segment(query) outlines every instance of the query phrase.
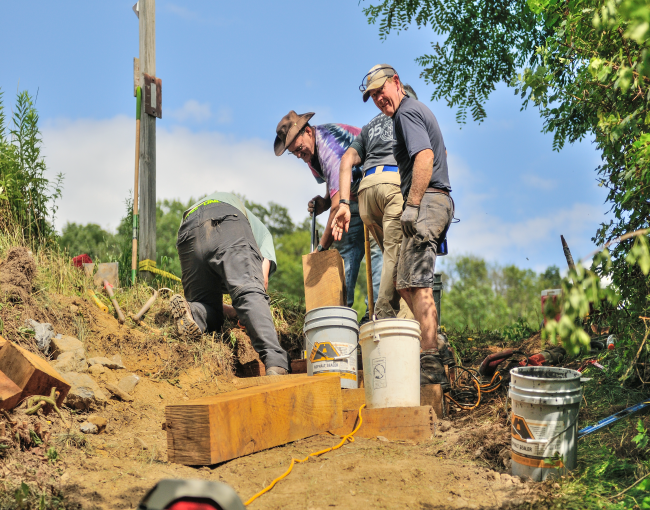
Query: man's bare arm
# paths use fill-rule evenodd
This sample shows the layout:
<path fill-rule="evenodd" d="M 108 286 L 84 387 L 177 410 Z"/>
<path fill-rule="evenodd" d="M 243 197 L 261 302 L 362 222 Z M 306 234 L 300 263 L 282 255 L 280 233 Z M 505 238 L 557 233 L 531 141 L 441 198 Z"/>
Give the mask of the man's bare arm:
<path fill-rule="evenodd" d="M 429 149 L 426 149 L 416 154 L 413 168 L 411 188 L 410 189 L 407 203 L 412 205 L 419 206 L 423 196 L 429 186 L 432 174 L 434 158 L 433 150 Z"/>
<path fill-rule="evenodd" d="M 349 147 L 342 157 L 339 172 L 339 195 L 340 199 L 350 199 L 350 194 L 352 174 L 352 170 L 353 166 L 361 164 L 361 159 L 356 149 Z"/>

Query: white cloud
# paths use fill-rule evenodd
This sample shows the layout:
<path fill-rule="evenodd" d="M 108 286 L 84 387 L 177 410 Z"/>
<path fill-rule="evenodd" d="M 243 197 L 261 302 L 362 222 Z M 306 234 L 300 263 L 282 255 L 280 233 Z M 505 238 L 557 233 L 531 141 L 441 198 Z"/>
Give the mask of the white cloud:
<path fill-rule="evenodd" d="M 555 189 L 557 186 L 557 182 L 553 180 L 549 179 L 545 179 L 536 175 L 531 174 L 527 174 L 522 176 L 522 181 L 527 185 L 534 188 L 543 190 L 548 191 Z"/>
<path fill-rule="evenodd" d="M 169 115 L 171 118 L 180 122 L 193 121 L 199 123 L 205 122 L 212 117 L 211 107 L 209 103 L 201 103 L 192 99 L 187 101 L 186 101 L 182 107 L 178 109 L 170 111 Z"/>
<path fill-rule="evenodd" d="M 325 195 L 325 187 L 316 183 L 307 166 L 293 158 L 275 156 L 272 149 L 272 140 L 249 139 L 243 140 L 212 131 L 196 132 L 177 126 L 167 127 L 160 121 L 157 127 L 157 198 L 179 198 L 183 201 L 219 190 L 237 192 L 258 203 L 277 202 L 288 207 L 293 219 L 301 222 L 307 215 L 307 201 L 317 194 Z M 60 229 L 67 221 L 81 223 L 97 223 L 105 227 L 115 228 L 124 214 L 124 200 L 134 185 L 135 122 L 124 115 L 106 120 L 59 120 L 46 122 L 42 130 L 48 171 L 51 176 L 61 172 L 65 174 L 64 190 L 55 225 Z"/>

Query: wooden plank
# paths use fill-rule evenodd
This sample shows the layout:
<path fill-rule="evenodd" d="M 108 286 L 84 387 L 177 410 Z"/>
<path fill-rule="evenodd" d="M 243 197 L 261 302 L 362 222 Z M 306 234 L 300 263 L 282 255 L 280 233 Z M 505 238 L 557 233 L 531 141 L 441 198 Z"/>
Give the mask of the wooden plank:
<path fill-rule="evenodd" d="M 390 440 L 407 440 L 419 442 L 430 439 L 434 432 L 435 414 L 431 406 L 386 408 L 369 409 L 365 408 L 361 411 L 362 415 L 362 424 L 354 437 L 374 438 L 382 436 Z M 351 433 L 358 423 L 358 411 L 343 411 L 344 426 L 329 430 L 334 434 L 342 436 Z"/>
<path fill-rule="evenodd" d="M 70 390 L 70 384 L 53 368 L 42 358 L 8 341 L 0 351 L 0 370 L 22 390 L 20 398 L 21 401 L 33 395 L 48 395 L 55 386 L 60 393 L 56 403 L 60 406 Z"/>
<path fill-rule="evenodd" d="M 360 388 L 356 389 L 342 389 L 342 411 L 358 411 L 361 406 L 366 403 L 365 394 L 365 388 Z"/>
<path fill-rule="evenodd" d="M 342 258 L 337 250 L 332 249 L 302 256 L 306 311 L 325 306 L 345 306 L 347 303 L 344 266 Z"/>
<path fill-rule="evenodd" d="M 256 377 L 252 377 L 241 379 L 236 379 L 232 382 L 240 389 L 244 389 L 250 387 L 269 385 L 270 384 L 300 377 L 307 377 L 307 374 L 289 374 L 285 375 L 279 375 Z"/>
<path fill-rule="evenodd" d="M 142 100 L 140 130 L 140 150 L 139 209 L 139 240 L 138 244 L 139 260 L 156 260 L 156 118 L 145 113 L 145 104 Z M 140 86 L 144 88 L 144 73 L 156 76 L 155 48 L 155 0 L 139 0 L 139 52 L 140 74 L 139 80 Z M 153 278 L 153 274 L 148 272 L 140 272 L 142 276 L 147 279 Z"/>
<path fill-rule="evenodd" d="M 134 97 L 137 97 L 137 87 L 140 86 L 140 66 L 139 59 L 135 56 L 133 60 L 134 68 Z"/>
<path fill-rule="evenodd" d="M 278 383 L 245 389 L 167 406 L 165 412 L 169 462 L 191 465 L 208 465 L 218 463 L 334 429 L 342 426 L 342 401 L 339 376 L 334 376 L 290 378 Z"/>
<path fill-rule="evenodd" d="M 438 418 L 446 417 L 446 410 L 444 394 L 440 385 L 438 384 L 431 384 L 427 385 L 421 386 L 420 391 L 420 406 L 432 406 L 435 413 Z"/>
<path fill-rule="evenodd" d="M 0 372 L 0 409 L 10 410 L 16 407 L 20 401 L 22 390 L 12 380 L 7 377 L 4 373 Z"/>

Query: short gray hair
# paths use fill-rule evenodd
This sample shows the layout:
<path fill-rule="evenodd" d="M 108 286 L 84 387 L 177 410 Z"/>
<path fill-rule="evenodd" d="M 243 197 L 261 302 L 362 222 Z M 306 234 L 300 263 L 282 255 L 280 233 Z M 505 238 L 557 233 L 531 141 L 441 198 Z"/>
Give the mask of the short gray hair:
<path fill-rule="evenodd" d="M 408 96 L 417 100 L 418 96 L 410 85 L 402 82 L 402 86 L 405 92 Z"/>

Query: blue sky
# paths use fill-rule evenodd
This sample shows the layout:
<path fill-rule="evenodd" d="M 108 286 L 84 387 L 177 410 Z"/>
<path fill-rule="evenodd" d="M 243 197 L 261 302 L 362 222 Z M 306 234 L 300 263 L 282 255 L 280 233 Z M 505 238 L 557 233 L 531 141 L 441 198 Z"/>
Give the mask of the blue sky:
<path fill-rule="evenodd" d="M 372 103 L 363 103 L 357 86 L 368 69 L 379 62 L 392 64 L 439 119 L 450 158 L 450 177 L 460 223 L 453 226 L 449 236 L 451 254 L 473 253 L 502 264 L 511 263 L 540 270 L 551 264 L 565 266 L 559 236 L 564 233 L 576 259 L 592 250 L 591 237 L 606 214 L 605 191 L 597 186 L 595 170 L 600 157 L 588 140 L 553 153 L 551 136 L 540 134 L 542 123 L 535 109 L 520 112 L 520 102 L 510 89 L 499 87 L 487 105 L 488 119 L 482 124 L 457 125 L 454 112 L 443 103 L 427 101 L 432 91 L 423 81 L 414 58 L 427 52 L 436 36 L 431 31 L 413 29 L 380 42 L 377 26 L 368 25 L 362 10 L 367 2 L 332 0 L 325 2 L 280 1 L 276 2 L 173 2 L 158 0 L 156 7 L 157 76 L 163 79 L 163 119 L 158 121 L 158 197 L 188 199 L 216 190 L 237 191 L 258 202 L 274 201 L 286 205 L 297 222 L 305 218 L 307 201 L 316 194 L 325 194 L 324 185 L 317 185 L 305 165 L 288 156 L 275 157 L 272 150 L 276 124 L 289 110 L 316 112 L 313 123 L 338 122 L 362 126 L 378 112 Z M 133 187 L 134 111 L 132 60 L 138 53 L 138 21 L 131 8 L 135 0 L 85 3 L 33 1 L 0 3 L 0 44 L 4 49 L 0 62 L 0 87 L 5 93 L 5 105 L 10 107 L 18 87 L 36 93 L 49 172 L 67 175 L 57 220 L 59 229 L 66 221 L 93 222 L 114 229 L 123 213 L 123 201 Z"/>

